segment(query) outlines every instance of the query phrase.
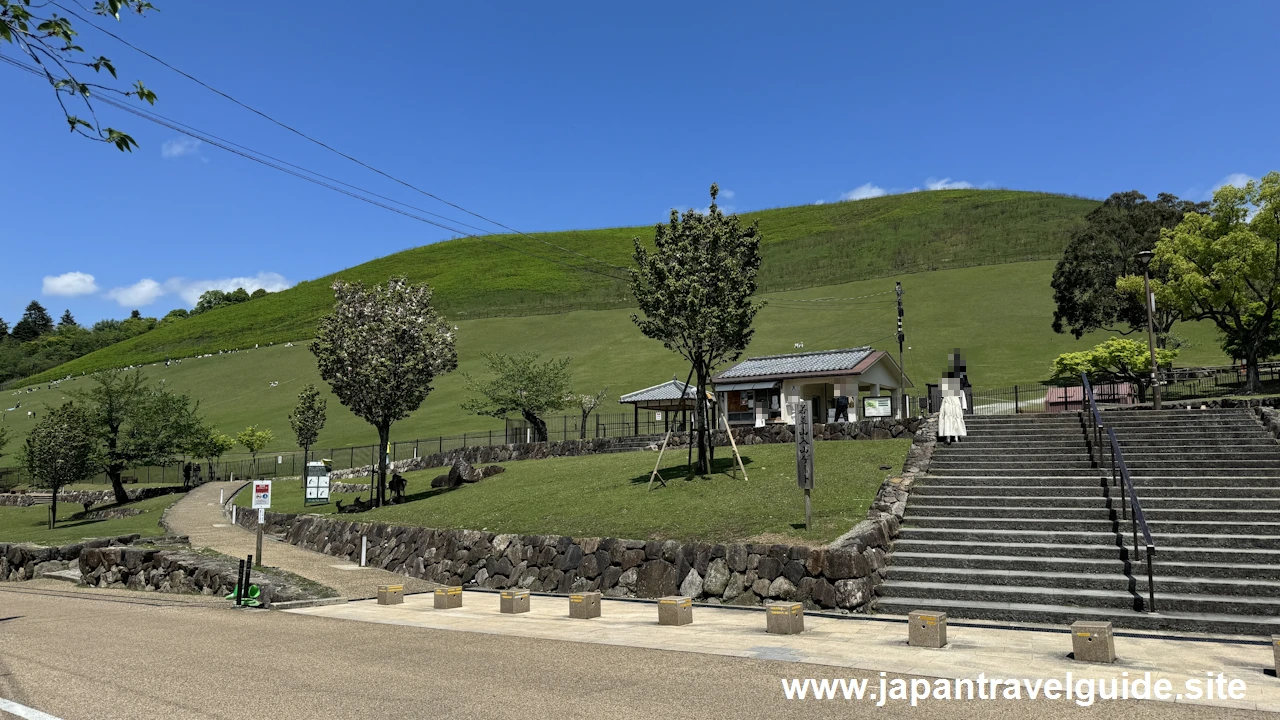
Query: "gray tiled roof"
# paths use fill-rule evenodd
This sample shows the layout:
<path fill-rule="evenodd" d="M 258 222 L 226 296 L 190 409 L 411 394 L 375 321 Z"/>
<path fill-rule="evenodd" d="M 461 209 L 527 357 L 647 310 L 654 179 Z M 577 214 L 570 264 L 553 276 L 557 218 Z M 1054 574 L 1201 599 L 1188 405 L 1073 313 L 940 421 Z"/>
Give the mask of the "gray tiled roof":
<path fill-rule="evenodd" d="M 774 376 L 807 373 L 850 371 L 875 351 L 869 347 L 845 349 L 749 358 L 719 375 L 715 380 L 720 381 L 746 377 Z"/>
<path fill-rule="evenodd" d="M 696 386 L 690 385 L 686 386 L 684 382 L 674 379 L 667 382 L 641 390 L 621 396 L 618 402 L 623 403 L 650 402 L 670 400 L 671 401 L 679 400 L 682 396 L 688 399 L 693 399 L 697 397 L 697 391 Z"/>

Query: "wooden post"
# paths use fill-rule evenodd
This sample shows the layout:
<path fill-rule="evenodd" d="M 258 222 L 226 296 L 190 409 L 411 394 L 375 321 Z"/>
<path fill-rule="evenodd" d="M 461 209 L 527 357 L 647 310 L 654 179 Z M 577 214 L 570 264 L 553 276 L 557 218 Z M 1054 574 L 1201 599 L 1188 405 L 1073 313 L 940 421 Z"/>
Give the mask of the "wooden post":
<path fill-rule="evenodd" d="M 724 422 L 725 430 L 734 453 L 739 468 L 742 472 L 744 477 L 744 482 L 749 480 L 739 452 L 732 434 L 727 415 L 727 403 L 722 418 Z"/>
<path fill-rule="evenodd" d="M 661 446 L 659 455 L 649 482 L 647 490 L 651 490 L 654 479 L 657 478 L 661 484 L 665 487 L 666 485 L 665 481 L 658 474 L 662 458 L 669 439 L 671 435 L 670 431 L 668 431 Z"/>
<path fill-rule="evenodd" d="M 797 470 L 797 484 L 804 492 L 805 499 L 806 531 L 811 528 L 811 490 L 814 484 L 814 456 L 812 419 L 808 402 L 801 400 L 796 404 L 795 427 Z"/>
<path fill-rule="evenodd" d="M 255 556 L 258 560 L 258 564 L 262 566 L 263 530 L 264 526 L 261 521 L 262 515 L 259 515 L 260 521 L 257 527 L 256 538 L 256 552 Z"/>

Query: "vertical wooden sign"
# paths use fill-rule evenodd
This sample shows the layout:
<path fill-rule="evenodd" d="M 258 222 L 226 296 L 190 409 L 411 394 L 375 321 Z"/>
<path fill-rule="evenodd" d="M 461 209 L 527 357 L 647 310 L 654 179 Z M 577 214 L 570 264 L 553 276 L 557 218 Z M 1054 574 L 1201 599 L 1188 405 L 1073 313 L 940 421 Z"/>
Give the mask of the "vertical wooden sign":
<path fill-rule="evenodd" d="M 805 505 L 805 529 L 809 530 L 811 526 L 811 492 L 814 482 L 813 426 L 809 402 L 803 400 L 796 403 L 795 420 L 795 429 L 797 472 L 797 484 L 804 491 Z"/>

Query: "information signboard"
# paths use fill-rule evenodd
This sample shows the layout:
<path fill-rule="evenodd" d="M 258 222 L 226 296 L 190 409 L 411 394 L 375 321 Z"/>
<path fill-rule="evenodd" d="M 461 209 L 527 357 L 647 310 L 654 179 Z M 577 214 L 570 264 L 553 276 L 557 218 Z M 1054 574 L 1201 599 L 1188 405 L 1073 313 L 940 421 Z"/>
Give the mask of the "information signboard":
<path fill-rule="evenodd" d="M 306 476 L 304 504 L 326 504 L 330 502 L 330 468 L 323 462 L 308 462 L 306 470 Z"/>
<path fill-rule="evenodd" d="M 863 397 L 863 418 L 892 417 L 892 396 Z"/>
<path fill-rule="evenodd" d="M 252 482 L 253 492 L 251 509 L 269 509 L 271 506 L 271 488 L 272 482 L 268 480 L 257 480 Z"/>

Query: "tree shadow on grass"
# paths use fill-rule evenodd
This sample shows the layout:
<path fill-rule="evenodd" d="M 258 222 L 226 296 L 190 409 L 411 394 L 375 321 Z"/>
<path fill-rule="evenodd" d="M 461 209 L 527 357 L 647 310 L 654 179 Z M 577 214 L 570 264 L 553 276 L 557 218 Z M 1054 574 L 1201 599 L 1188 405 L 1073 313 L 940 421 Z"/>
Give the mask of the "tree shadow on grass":
<path fill-rule="evenodd" d="M 710 475 L 699 476 L 693 474 L 692 466 L 685 464 L 658 469 L 658 477 L 669 483 L 674 480 L 710 480 L 719 475 L 728 476 L 741 476 L 736 460 L 731 453 L 728 458 L 718 457 L 713 461 Z M 641 475 L 634 477 L 629 480 L 632 485 L 649 483 L 652 470 Z M 752 460 L 749 456 L 743 455 L 742 460 L 744 467 L 751 468 Z"/>

